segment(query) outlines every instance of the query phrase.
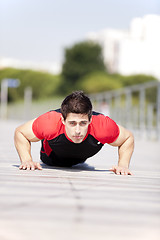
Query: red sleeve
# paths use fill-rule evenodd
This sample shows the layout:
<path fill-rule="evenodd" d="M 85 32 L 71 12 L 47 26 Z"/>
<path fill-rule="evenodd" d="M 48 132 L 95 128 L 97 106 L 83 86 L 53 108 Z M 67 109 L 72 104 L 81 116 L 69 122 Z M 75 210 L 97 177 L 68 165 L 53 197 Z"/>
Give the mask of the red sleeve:
<path fill-rule="evenodd" d="M 91 133 L 97 140 L 103 144 L 108 143 L 113 143 L 118 137 L 120 132 L 119 129 L 118 125 L 112 119 L 107 116 L 100 114 L 101 115 L 96 115 L 92 117 L 91 128 Z"/>
<path fill-rule="evenodd" d="M 54 111 L 50 111 L 52 112 L 48 112 L 40 116 L 33 122 L 32 129 L 36 137 L 40 139 L 45 139 L 49 140 L 56 136 L 58 132 L 59 127 L 58 129 L 60 122 L 61 124 L 60 117 L 61 119 L 61 114 Z"/>

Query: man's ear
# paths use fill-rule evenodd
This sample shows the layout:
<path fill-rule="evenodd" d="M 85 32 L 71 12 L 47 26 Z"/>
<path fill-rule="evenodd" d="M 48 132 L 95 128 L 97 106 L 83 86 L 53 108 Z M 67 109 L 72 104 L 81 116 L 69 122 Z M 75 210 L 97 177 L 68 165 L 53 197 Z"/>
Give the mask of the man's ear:
<path fill-rule="evenodd" d="M 64 120 L 63 116 L 61 116 L 61 120 L 63 124 L 65 124 L 65 120 Z"/>

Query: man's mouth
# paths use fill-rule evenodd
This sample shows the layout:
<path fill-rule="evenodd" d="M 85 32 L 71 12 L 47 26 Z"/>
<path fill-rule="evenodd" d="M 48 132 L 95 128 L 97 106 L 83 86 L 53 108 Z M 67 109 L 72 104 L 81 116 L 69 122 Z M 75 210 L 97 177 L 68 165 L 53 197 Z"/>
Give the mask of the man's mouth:
<path fill-rule="evenodd" d="M 74 136 L 74 138 L 79 139 L 83 138 L 81 137 L 83 136 Z"/>

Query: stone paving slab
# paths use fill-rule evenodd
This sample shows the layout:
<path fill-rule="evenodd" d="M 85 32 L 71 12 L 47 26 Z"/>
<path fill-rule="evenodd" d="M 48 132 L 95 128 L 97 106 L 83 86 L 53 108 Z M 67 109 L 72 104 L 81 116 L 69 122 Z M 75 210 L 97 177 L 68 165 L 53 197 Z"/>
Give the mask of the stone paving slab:
<path fill-rule="evenodd" d="M 117 149 L 108 145 L 99 153 L 94 157 L 87 160 L 86 164 L 80 164 L 72 168 L 60 168 L 48 167 L 43 165 L 43 171 L 24 171 L 18 169 L 19 164 L 19 160 L 13 144 L 13 135 L 15 127 L 20 124 L 17 122 L 0 122 L 0 153 L 0 240 L 26 240 L 30 239 L 47 240 L 59 239 L 66 240 L 91 240 L 102 240 L 106 239 L 113 240 L 120 239 L 141 240 L 146 239 L 159 240 L 160 232 L 160 142 L 148 142 L 136 140 L 135 152 L 132 159 L 131 166 L 134 176 L 118 176 L 109 171 L 109 168 L 117 162 Z M 39 161 L 39 143 L 34 143 L 32 154 L 35 161 Z"/>

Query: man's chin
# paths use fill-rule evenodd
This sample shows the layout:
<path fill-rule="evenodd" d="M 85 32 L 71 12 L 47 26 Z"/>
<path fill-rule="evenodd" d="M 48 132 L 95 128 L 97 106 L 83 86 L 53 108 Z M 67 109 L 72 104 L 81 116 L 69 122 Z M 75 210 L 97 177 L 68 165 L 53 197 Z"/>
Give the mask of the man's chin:
<path fill-rule="evenodd" d="M 74 137 L 72 140 L 73 142 L 77 144 L 82 142 L 83 140 L 83 138 L 78 138 Z"/>

